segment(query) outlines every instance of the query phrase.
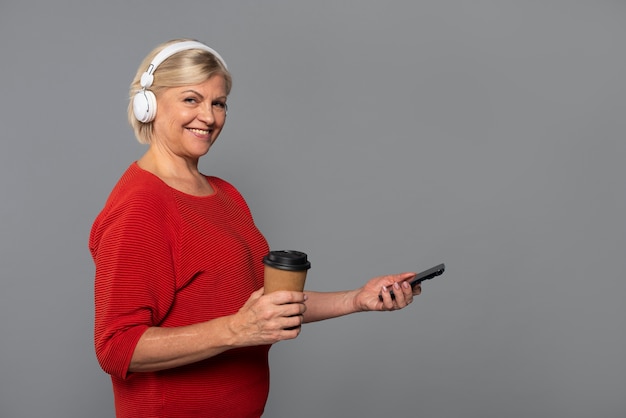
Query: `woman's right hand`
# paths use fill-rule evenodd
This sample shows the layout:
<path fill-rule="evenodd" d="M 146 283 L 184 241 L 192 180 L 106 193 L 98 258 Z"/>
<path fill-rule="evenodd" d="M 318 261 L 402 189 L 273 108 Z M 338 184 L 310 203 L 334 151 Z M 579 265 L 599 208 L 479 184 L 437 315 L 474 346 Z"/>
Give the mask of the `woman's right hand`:
<path fill-rule="evenodd" d="M 303 315 L 306 309 L 305 301 L 307 296 L 303 293 L 292 291 L 278 291 L 265 295 L 263 288 L 254 292 L 241 309 L 232 317 L 231 330 L 239 340 L 236 345 L 247 346 L 272 344 L 282 340 L 294 339 L 300 334 Z"/>

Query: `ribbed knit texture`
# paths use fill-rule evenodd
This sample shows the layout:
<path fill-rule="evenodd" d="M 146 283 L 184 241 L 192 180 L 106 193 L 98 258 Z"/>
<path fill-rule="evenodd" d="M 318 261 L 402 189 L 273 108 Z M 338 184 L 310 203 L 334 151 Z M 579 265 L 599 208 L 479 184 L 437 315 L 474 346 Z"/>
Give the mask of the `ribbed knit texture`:
<path fill-rule="evenodd" d="M 100 365 L 112 378 L 117 417 L 258 417 L 262 414 L 269 388 L 268 346 L 235 349 L 198 363 L 159 372 L 129 373 L 128 368 L 135 346 L 145 330 L 151 326 L 172 327 L 188 325 L 236 313 L 254 291 L 263 285 L 263 257 L 268 251 L 267 242 L 256 227 L 245 201 L 233 186 L 215 177 L 207 177 L 216 194 L 204 197 L 187 195 L 168 186 L 157 177 L 133 163 L 121 178 L 92 226 L 89 245 L 95 264 L 95 350 Z"/>

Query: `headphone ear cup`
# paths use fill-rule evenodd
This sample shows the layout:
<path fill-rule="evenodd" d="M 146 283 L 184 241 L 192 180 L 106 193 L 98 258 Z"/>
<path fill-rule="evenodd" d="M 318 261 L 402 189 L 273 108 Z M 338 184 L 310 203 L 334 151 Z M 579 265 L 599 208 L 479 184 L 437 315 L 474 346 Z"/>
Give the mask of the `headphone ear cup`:
<path fill-rule="evenodd" d="M 133 99 L 133 110 L 135 118 L 139 121 L 143 123 L 148 123 L 154 120 L 156 113 L 156 97 L 152 91 L 143 89 L 136 93 Z"/>

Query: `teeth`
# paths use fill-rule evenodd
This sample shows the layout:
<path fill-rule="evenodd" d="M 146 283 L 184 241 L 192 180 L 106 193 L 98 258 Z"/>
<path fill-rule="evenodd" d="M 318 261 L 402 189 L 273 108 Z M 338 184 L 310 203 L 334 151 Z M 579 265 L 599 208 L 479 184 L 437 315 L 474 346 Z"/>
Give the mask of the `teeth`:
<path fill-rule="evenodd" d="M 206 135 L 210 132 L 208 130 L 204 130 L 189 128 L 189 130 L 195 133 L 197 133 L 202 135 Z"/>

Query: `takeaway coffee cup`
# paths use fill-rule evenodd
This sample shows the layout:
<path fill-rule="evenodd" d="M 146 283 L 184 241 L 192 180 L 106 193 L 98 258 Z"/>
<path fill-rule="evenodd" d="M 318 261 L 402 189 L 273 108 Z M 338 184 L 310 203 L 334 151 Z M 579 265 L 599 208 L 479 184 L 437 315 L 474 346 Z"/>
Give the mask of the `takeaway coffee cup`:
<path fill-rule="evenodd" d="M 262 259 L 265 265 L 264 272 L 264 288 L 266 294 L 279 290 L 303 291 L 307 272 L 311 265 L 305 253 L 292 250 L 282 250 L 280 251 L 271 251 Z"/>

